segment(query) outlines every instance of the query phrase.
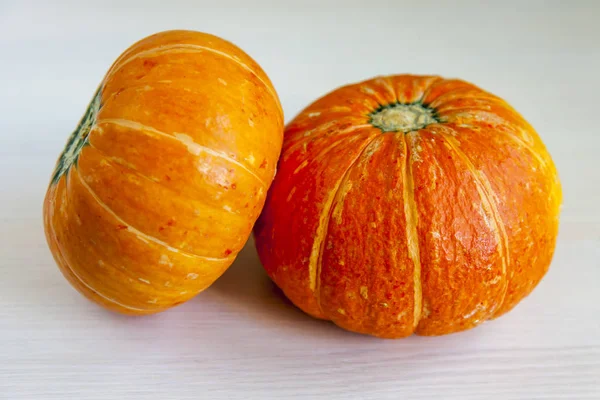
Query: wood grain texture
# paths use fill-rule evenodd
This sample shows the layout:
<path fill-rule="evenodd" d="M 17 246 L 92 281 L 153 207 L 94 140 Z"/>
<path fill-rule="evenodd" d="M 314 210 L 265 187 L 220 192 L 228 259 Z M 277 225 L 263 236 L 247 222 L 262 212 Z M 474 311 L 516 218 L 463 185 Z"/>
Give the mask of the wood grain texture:
<path fill-rule="evenodd" d="M 564 4 L 535 1 L 480 5 L 476 1 L 431 7 L 427 1 L 404 5 L 394 2 L 368 3 L 350 0 L 342 10 L 334 2 L 304 3 L 277 6 L 261 0 L 253 3 L 255 13 L 233 0 L 205 5 L 174 0 L 170 2 L 144 2 L 144 18 L 139 17 L 142 4 L 95 3 L 93 7 L 81 2 L 4 2 L 0 8 L 0 42 L 6 62 L 0 64 L 0 110 L 0 175 L 3 185 L 0 202 L 0 400 L 77 400 L 306 399 L 324 399 L 591 400 L 600 399 L 600 211 L 600 175 L 597 106 L 600 26 L 594 21 L 600 11 L 595 1 Z M 386 73 L 417 72 L 470 78 L 507 100 L 533 123 L 554 158 L 563 184 L 564 201 L 558 244 L 552 267 L 535 291 L 509 314 L 471 331 L 444 337 L 411 337 L 397 342 L 353 334 L 303 315 L 276 292 L 258 262 L 251 242 L 234 264 L 213 286 L 188 303 L 158 315 L 133 319 L 109 313 L 86 301 L 63 279 L 45 245 L 40 206 L 55 158 L 64 145 L 65 134 L 80 115 L 112 58 L 136 39 L 156 31 L 178 27 L 213 32 L 242 46 L 268 71 L 290 118 L 317 95 L 338 85 Z M 426 20 L 440 21 L 424 30 Z"/>

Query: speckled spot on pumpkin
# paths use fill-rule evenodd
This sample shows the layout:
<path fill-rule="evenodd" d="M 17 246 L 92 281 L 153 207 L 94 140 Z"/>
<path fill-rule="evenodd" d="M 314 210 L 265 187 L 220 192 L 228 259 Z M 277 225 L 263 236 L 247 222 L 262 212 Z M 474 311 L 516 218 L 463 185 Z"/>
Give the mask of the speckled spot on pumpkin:
<path fill-rule="evenodd" d="M 371 88 L 367 86 L 361 86 L 360 88 L 361 92 L 366 93 L 364 94 L 373 95 L 377 93 Z"/>
<path fill-rule="evenodd" d="M 169 258 L 166 254 L 162 254 L 159 260 L 159 264 L 164 265 L 166 265 L 170 267 L 170 269 L 173 265 Z"/>
<path fill-rule="evenodd" d="M 365 300 L 368 299 L 368 288 L 365 286 L 361 286 L 360 289 L 360 293 L 361 297 L 365 299 Z"/>
<path fill-rule="evenodd" d="M 304 160 L 294 171 L 293 174 L 297 174 L 299 172 L 308 165 L 308 160 Z"/>
<path fill-rule="evenodd" d="M 425 318 L 429 317 L 431 313 L 430 307 L 428 301 L 424 299 L 422 305 L 422 317 Z"/>
<path fill-rule="evenodd" d="M 287 202 L 289 202 L 292 198 L 296 190 L 296 187 L 292 187 L 286 199 Z"/>

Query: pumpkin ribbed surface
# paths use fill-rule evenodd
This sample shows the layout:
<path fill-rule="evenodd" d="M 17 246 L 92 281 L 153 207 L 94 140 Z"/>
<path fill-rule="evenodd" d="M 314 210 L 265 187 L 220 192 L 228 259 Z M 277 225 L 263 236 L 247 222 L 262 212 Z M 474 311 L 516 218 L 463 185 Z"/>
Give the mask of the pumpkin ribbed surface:
<path fill-rule="evenodd" d="M 249 56 L 232 44 L 215 36 L 191 31 L 168 31 L 143 39 L 124 52 L 111 67 L 59 160 L 45 199 L 44 212 L 46 235 L 53 254 L 63 274 L 85 296 L 113 310 L 136 314 L 157 312 L 187 300 L 211 284 L 232 262 L 244 244 L 261 209 L 274 174 L 282 143 L 283 115 L 277 95 L 265 73 Z"/>
<path fill-rule="evenodd" d="M 297 306 L 314 317 L 327 319 L 348 330 L 384 337 L 403 337 L 411 334 L 436 335 L 468 329 L 510 310 L 537 285 L 549 267 L 557 236 L 561 191 L 555 166 L 535 130 L 505 101 L 467 82 L 436 77 L 400 75 L 381 77 L 335 90 L 307 107 L 286 128 L 278 172 L 255 230 L 256 248 L 269 276 Z"/>

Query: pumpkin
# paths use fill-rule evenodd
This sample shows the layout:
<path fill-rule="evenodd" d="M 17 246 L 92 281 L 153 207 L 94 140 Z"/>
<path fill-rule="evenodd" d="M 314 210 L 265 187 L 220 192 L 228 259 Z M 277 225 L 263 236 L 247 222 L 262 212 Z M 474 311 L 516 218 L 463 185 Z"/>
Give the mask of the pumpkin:
<path fill-rule="evenodd" d="M 549 268 L 557 235 L 561 189 L 554 164 L 535 130 L 505 101 L 465 81 L 429 76 L 398 75 L 378 78 L 339 88 L 306 107 L 286 128 L 278 172 L 254 231 L 258 254 L 269 276 L 295 305 L 316 318 L 330 320 L 346 330 L 388 338 L 404 337 L 411 334 L 438 335 L 465 330 L 508 312 L 537 285 Z"/>
<path fill-rule="evenodd" d="M 212 35 L 190 31 L 167 31 L 147 37 L 127 49 L 111 67 L 60 157 L 48 188 L 44 204 L 44 218 L 46 237 L 56 262 L 69 282 L 88 298 L 111 310 L 131 314 L 155 313 L 188 300 L 207 287 L 227 269 L 245 243 L 260 212 L 275 171 L 283 137 L 283 113 L 276 93 L 268 77 L 254 60 L 233 44 Z"/>

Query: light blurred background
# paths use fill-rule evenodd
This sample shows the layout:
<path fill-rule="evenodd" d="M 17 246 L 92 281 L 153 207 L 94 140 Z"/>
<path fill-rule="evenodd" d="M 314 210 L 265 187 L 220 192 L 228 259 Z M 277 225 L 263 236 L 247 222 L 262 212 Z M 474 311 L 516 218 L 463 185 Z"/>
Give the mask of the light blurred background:
<path fill-rule="evenodd" d="M 123 1 L 4 1 L 0 2 L 0 46 L 3 60 L 0 64 L 0 130 L 2 159 L 13 167 L 2 171 L 13 174 L 21 157 L 31 157 L 34 164 L 20 173 L 35 174 L 36 189 L 43 188 L 48 175 L 58 154 L 109 66 L 120 53 L 134 42 L 150 34 L 166 29 L 191 29 L 212 33 L 232 41 L 258 61 L 271 78 L 282 100 L 287 120 L 316 98 L 341 85 L 378 75 L 402 73 L 435 74 L 466 79 L 506 99 L 536 127 L 557 162 L 561 176 L 575 178 L 565 180 L 565 218 L 586 219 L 583 210 L 569 209 L 570 199 L 577 195 L 590 208 L 599 199 L 590 193 L 589 182 L 598 181 L 597 168 L 583 154 L 594 147 L 583 143 L 594 141 L 598 134 L 591 123 L 596 112 L 600 64 L 599 48 L 600 34 L 597 21 L 600 16 L 600 3 L 596 1 L 455 1 L 305 1 L 226 0 L 214 1 L 171 0 Z M 13 206 L 25 213 L 32 204 L 18 201 Z"/>

